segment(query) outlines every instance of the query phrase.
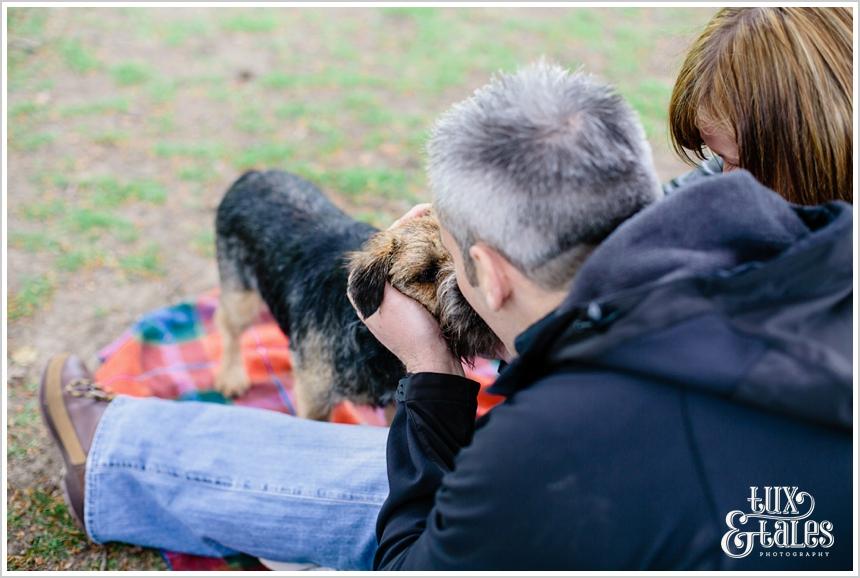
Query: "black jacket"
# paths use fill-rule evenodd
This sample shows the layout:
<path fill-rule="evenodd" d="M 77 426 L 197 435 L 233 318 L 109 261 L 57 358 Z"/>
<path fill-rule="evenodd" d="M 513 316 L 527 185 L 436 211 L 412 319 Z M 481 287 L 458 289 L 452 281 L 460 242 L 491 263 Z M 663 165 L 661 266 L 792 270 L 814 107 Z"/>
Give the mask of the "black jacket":
<path fill-rule="evenodd" d="M 837 202 L 815 207 L 793 207 L 742 171 L 693 183 L 627 221 L 595 250 L 578 273 L 565 303 L 518 338 L 519 357 L 503 370 L 492 390 L 508 397 L 475 425 L 477 383 L 437 374 L 418 374 L 402 380 L 388 443 L 389 496 L 378 518 L 376 569 L 550 569 L 697 569 L 816 570 L 851 569 L 852 546 L 852 218 L 850 206 Z M 777 519 L 737 517 L 759 506 L 755 499 L 777 494 L 782 498 Z M 778 544 L 834 539 L 827 547 L 784 548 L 770 543 L 778 527 L 793 528 L 795 534 L 777 534 Z M 763 521 L 767 536 L 749 535 Z"/>

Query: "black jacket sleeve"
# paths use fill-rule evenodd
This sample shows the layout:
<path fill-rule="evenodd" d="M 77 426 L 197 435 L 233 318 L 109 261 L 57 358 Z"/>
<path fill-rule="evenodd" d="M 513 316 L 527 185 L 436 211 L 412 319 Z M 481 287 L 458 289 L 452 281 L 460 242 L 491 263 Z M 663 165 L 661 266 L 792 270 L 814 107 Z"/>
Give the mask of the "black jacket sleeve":
<path fill-rule="evenodd" d="M 400 382 L 396 394 L 397 410 L 389 432 L 387 451 L 387 462 L 389 482 L 389 495 L 380 512 L 377 523 L 377 536 L 379 545 L 374 562 L 375 569 L 397 569 L 410 566 L 406 559 L 424 559 L 426 554 L 416 550 L 426 550 L 429 544 L 418 540 L 424 533 L 428 516 L 433 508 L 436 494 L 445 474 L 453 470 L 455 457 L 461 448 L 469 444 L 474 433 L 479 385 L 474 381 L 458 376 L 429 373 L 409 375 Z"/>
<path fill-rule="evenodd" d="M 581 501 L 574 499 L 571 469 L 578 460 L 565 457 L 565 448 L 570 448 L 569 402 L 554 408 L 561 396 L 550 394 L 540 405 L 527 390 L 510 397 L 479 420 L 475 420 L 477 384 L 461 378 L 434 374 L 415 374 L 399 388 L 397 412 L 389 434 L 387 457 L 390 493 L 379 514 L 377 529 L 379 545 L 373 565 L 379 570 L 552 570 L 589 567 L 578 558 L 592 549 L 576 547 L 584 540 L 583 530 L 602 537 L 591 525 L 578 523 L 573 505 L 583 506 Z M 567 380 L 558 389 L 571 390 Z"/>

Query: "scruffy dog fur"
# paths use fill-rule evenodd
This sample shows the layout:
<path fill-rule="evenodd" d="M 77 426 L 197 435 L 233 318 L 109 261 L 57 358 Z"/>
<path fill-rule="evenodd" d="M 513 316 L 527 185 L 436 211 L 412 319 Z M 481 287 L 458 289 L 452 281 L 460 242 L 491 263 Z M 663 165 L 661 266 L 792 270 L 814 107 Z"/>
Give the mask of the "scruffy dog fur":
<path fill-rule="evenodd" d="M 216 323 L 222 339 L 222 363 L 216 376 L 215 388 L 226 396 L 242 395 L 250 385 L 239 350 L 241 333 L 255 321 L 264 302 L 289 339 L 299 416 L 325 421 L 334 405 L 342 399 L 379 406 L 390 404 L 398 381 L 405 371 L 400 361 L 374 338 L 347 301 L 347 284 L 363 316 L 371 315 L 380 305 L 386 281 L 425 306 L 438 320 L 453 353 L 465 360 L 478 355 L 491 356 L 499 349 L 499 340 L 470 307 L 457 286 L 450 257 L 441 244 L 436 219 L 425 216 L 383 233 L 351 218 L 332 204 L 316 186 L 296 176 L 282 171 L 247 172 L 230 187 L 218 207 L 216 222 L 216 244 L 221 290 Z"/>
<path fill-rule="evenodd" d="M 439 322 L 443 337 L 454 355 L 467 362 L 475 356 L 492 357 L 499 353 L 500 341 L 467 302 L 459 289 L 450 255 L 441 243 L 438 221 L 431 215 L 409 220 L 394 229 L 378 232 L 365 243 L 361 250 L 349 255 L 349 288 L 358 309 L 364 317 L 371 315 L 381 304 L 386 280 L 403 293 L 421 303 Z"/>

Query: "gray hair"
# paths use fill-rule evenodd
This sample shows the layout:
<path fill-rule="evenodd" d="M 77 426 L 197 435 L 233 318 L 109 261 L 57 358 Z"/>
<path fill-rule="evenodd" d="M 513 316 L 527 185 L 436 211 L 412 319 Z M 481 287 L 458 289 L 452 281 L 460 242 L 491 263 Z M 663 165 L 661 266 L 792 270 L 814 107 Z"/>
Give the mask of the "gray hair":
<path fill-rule="evenodd" d="M 663 196 L 644 131 L 633 109 L 611 88 L 586 75 L 540 61 L 514 73 L 497 76 L 468 99 L 454 106 L 437 121 L 428 144 L 428 172 L 438 218 L 462 249 L 470 282 L 475 283 L 474 266 L 467 250 L 478 241 L 491 245 L 534 282 L 550 290 L 567 286 L 587 253 L 628 217 Z"/>

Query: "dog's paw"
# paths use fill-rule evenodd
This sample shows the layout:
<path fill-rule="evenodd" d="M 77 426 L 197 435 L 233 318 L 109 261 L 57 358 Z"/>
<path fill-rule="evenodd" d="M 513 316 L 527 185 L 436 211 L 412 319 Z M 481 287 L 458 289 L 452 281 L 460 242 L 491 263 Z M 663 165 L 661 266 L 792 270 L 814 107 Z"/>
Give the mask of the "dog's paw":
<path fill-rule="evenodd" d="M 236 365 L 229 367 L 222 367 L 216 376 L 214 385 L 214 389 L 220 393 L 225 397 L 237 397 L 242 395 L 247 392 L 251 385 L 250 381 L 244 369 L 241 365 Z"/>

